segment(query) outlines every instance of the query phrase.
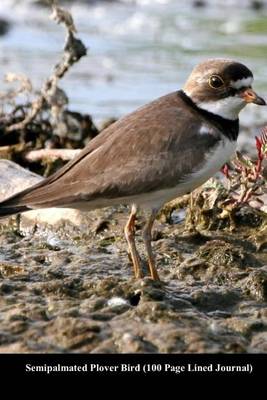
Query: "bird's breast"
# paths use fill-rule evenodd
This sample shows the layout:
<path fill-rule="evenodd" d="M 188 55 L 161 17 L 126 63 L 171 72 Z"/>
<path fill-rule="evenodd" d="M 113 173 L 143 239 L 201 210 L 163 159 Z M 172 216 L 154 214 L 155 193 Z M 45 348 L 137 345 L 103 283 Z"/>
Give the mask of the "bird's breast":
<path fill-rule="evenodd" d="M 194 168 L 191 173 L 184 176 L 177 184 L 170 188 L 166 188 L 162 190 L 155 191 L 152 193 L 146 194 L 138 199 L 136 199 L 136 204 L 138 204 L 145 209 L 156 209 L 161 207 L 165 203 L 175 198 L 183 195 L 192 191 L 203 184 L 217 172 L 218 172 L 223 165 L 230 159 L 234 152 L 236 147 L 236 141 L 231 141 L 227 138 L 223 138 L 207 152 L 202 163 Z"/>
<path fill-rule="evenodd" d="M 190 191 L 194 189 L 202 184 L 220 170 L 220 169 L 231 157 L 235 151 L 236 147 L 236 141 L 232 141 L 227 138 L 223 138 L 206 153 L 204 160 L 201 165 L 197 166 L 189 175 L 185 176 L 179 186 L 183 187 L 186 190 Z"/>

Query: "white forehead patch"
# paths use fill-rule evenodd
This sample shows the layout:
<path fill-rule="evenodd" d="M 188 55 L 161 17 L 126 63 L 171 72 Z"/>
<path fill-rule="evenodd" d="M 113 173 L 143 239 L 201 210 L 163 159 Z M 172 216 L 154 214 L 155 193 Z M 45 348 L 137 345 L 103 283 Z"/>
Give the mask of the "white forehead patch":
<path fill-rule="evenodd" d="M 238 90 L 242 88 L 243 87 L 248 87 L 252 85 L 253 81 L 253 77 L 246 77 L 248 78 L 243 78 L 235 81 L 231 81 L 230 84 L 232 87 Z"/>

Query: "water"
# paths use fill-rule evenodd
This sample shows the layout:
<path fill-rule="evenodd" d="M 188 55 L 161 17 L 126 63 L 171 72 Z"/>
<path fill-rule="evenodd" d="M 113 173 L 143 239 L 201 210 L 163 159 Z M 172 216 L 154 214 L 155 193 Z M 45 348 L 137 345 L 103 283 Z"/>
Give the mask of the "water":
<path fill-rule="evenodd" d="M 254 71 L 255 81 L 254 87 L 263 95 L 267 95 L 267 70 L 266 66 L 267 46 L 267 6 L 258 12 L 248 7 L 249 1 L 212 1 L 208 7 L 194 8 L 191 1 L 159 0 L 144 0 L 134 1 L 126 0 L 121 2 L 97 2 L 91 5 L 84 2 L 71 2 L 68 6 L 71 11 L 79 31 L 78 35 L 89 49 L 87 57 L 82 59 L 61 82 L 61 87 L 65 89 L 70 99 L 70 109 L 90 113 L 97 122 L 112 116 L 118 117 L 159 96 L 180 88 L 194 65 L 207 57 L 232 57 L 245 63 Z M 11 29 L 7 35 L 0 37 L 0 64 L 1 68 L 0 81 L 6 72 L 26 73 L 38 89 L 59 57 L 64 43 L 64 29 L 49 19 L 50 10 L 36 5 L 29 1 L 1 0 L 0 15 L 11 22 Z M 247 124 L 266 119 L 266 109 L 251 105 L 240 119 Z M 0 90 L 6 85 L 0 82 Z"/>

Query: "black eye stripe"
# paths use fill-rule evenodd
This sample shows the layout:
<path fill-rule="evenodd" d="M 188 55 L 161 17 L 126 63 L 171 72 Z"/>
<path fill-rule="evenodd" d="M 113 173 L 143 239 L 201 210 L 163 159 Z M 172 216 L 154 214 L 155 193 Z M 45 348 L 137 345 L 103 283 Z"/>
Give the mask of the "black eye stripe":
<path fill-rule="evenodd" d="M 226 91 L 225 96 L 226 97 L 231 96 L 235 96 L 239 91 L 240 90 L 231 87 Z"/>
<path fill-rule="evenodd" d="M 242 87 L 238 89 L 231 87 L 229 87 L 225 92 L 223 96 L 223 98 L 229 97 L 230 96 L 234 96 L 240 93 L 245 89 L 247 88 L 243 87 Z"/>

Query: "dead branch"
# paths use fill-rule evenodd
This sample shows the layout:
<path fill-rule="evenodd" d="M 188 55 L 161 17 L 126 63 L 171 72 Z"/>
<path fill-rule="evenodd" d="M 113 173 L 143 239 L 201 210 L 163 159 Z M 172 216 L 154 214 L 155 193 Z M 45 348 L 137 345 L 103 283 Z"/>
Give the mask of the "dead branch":
<path fill-rule="evenodd" d="M 58 82 L 66 73 L 73 64 L 79 61 L 80 58 L 86 55 L 86 48 L 80 39 L 78 39 L 73 35 L 76 30 L 71 15 L 65 10 L 57 6 L 56 2 L 53 0 L 50 2 L 52 9 L 52 13 L 51 18 L 58 23 L 63 23 L 67 31 L 66 43 L 64 48 L 64 52 L 59 63 L 56 64 L 51 75 L 44 84 L 40 95 L 31 103 L 31 109 L 22 121 L 11 125 L 6 128 L 6 132 L 23 129 L 31 122 L 41 110 L 45 103 L 51 104 L 50 103 L 51 98 L 54 106 L 57 98 L 57 86 Z"/>
<path fill-rule="evenodd" d="M 37 162 L 49 159 L 51 161 L 56 161 L 54 160 L 60 159 L 64 161 L 68 161 L 72 159 L 79 154 L 81 150 L 79 149 L 41 149 L 39 150 L 32 150 L 25 154 L 24 158 L 29 162 Z"/>

